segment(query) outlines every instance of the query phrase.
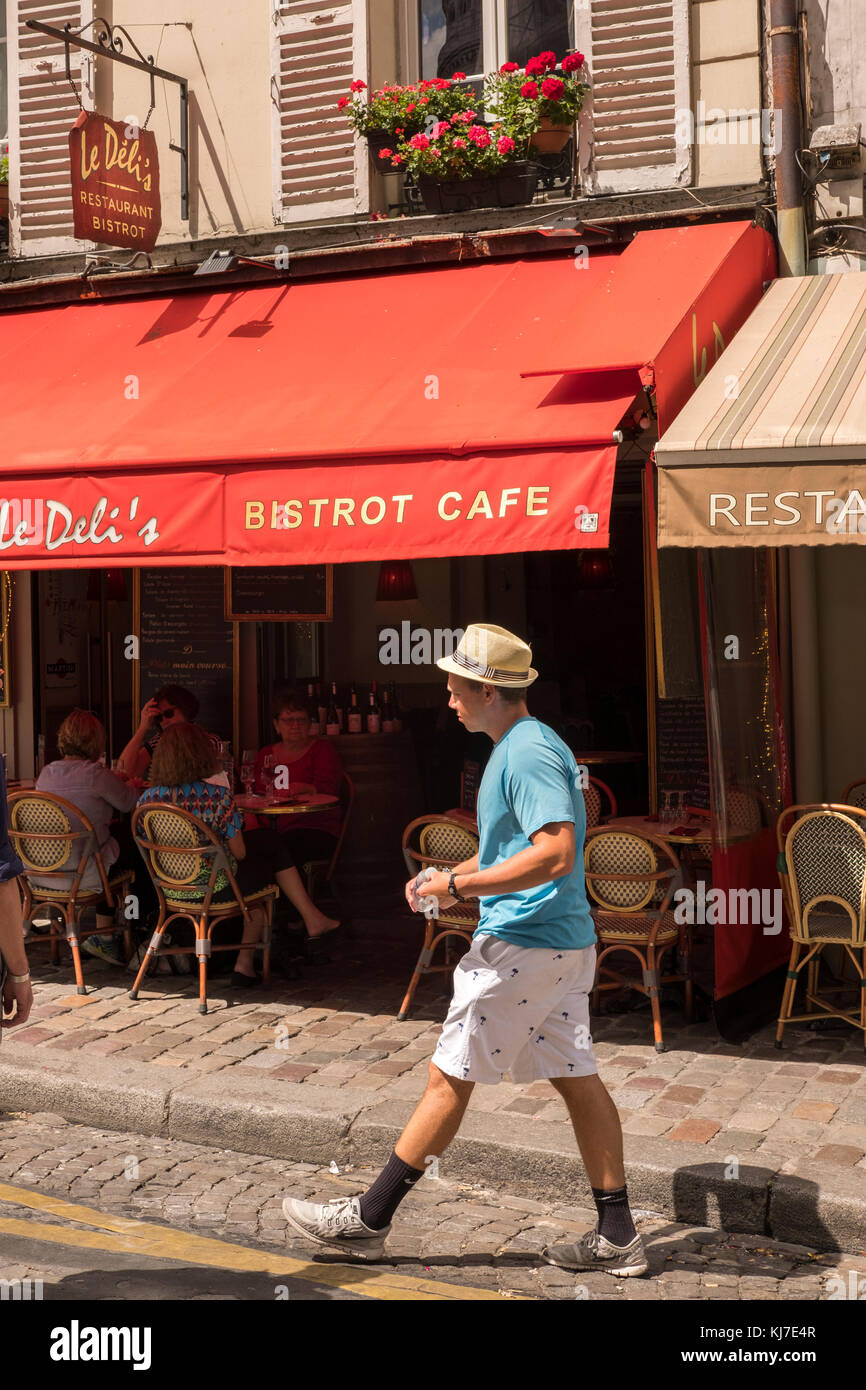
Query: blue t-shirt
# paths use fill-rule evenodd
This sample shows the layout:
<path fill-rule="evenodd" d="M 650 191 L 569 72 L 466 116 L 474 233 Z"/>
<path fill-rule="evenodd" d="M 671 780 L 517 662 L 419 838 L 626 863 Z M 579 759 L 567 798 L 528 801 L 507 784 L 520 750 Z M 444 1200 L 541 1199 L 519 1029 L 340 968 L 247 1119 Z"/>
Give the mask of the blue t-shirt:
<path fill-rule="evenodd" d="M 479 866 L 482 870 L 502 862 L 531 845 L 531 836 L 548 823 L 571 822 L 575 828 L 575 862 L 571 873 L 538 887 L 481 899 L 481 919 L 475 935 L 490 934 L 525 948 L 581 949 L 594 944 L 596 937 L 585 889 L 583 853 L 587 818 L 576 762 L 572 752 L 551 728 L 529 716 L 517 721 L 495 745 L 480 786 L 477 807 L 479 831 Z"/>

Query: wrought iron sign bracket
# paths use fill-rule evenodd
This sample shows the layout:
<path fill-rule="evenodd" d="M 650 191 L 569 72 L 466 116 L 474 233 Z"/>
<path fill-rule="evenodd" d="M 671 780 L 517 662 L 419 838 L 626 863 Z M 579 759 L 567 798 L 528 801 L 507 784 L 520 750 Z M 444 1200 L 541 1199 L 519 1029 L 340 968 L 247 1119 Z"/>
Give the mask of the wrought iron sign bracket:
<path fill-rule="evenodd" d="M 69 23 L 61 29 L 35 20 L 26 20 L 27 27 L 56 39 L 64 44 L 66 56 L 66 74 L 71 83 L 70 49 L 76 47 L 147 73 L 150 77 L 151 95 L 151 113 L 155 104 L 155 79 L 176 83 L 180 90 L 180 126 L 179 143 L 170 142 L 169 148 L 181 156 L 181 219 L 189 221 L 189 96 L 187 79 L 155 66 L 152 54 L 146 58 L 127 31 L 119 26 L 113 26 L 98 16 L 76 32 Z M 124 38 L 138 56 L 134 58 L 124 52 Z M 88 28 L 93 28 L 94 41 L 82 37 Z"/>

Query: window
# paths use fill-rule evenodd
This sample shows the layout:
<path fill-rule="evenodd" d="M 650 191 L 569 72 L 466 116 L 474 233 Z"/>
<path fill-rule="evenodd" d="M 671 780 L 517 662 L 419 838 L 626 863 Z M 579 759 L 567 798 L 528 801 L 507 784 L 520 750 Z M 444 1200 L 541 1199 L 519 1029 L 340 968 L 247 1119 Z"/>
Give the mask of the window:
<path fill-rule="evenodd" d="M 416 20 L 418 33 L 419 70 L 421 78 L 450 77 L 456 71 L 465 72 L 469 78 L 476 78 L 509 60 L 524 66 L 527 59 L 540 51 L 551 49 L 560 57 L 572 47 L 570 15 L 572 0 L 417 0 Z"/>

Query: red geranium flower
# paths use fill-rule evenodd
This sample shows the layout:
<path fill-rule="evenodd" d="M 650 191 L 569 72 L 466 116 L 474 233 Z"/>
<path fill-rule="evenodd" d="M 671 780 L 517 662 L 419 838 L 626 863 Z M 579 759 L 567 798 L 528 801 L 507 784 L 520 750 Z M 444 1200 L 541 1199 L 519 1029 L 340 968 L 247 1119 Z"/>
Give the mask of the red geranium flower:
<path fill-rule="evenodd" d="M 514 151 L 515 145 L 513 138 L 506 136 L 501 136 L 497 143 L 497 152 L 502 155 L 509 154 Z"/>
<path fill-rule="evenodd" d="M 414 102 L 407 104 L 406 110 L 408 114 L 416 109 L 416 104 Z"/>
<path fill-rule="evenodd" d="M 350 98 L 343 96 L 338 100 L 337 106 L 339 110 L 343 110 L 349 103 Z"/>
<path fill-rule="evenodd" d="M 546 69 L 551 71 L 555 69 L 557 64 L 556 56 L 553 51 L 548 50 L 543 52 L 538 55 L 538 60 L 544 64 Z"/>
<path fill-rule="evenodd" d="M 358 92 L 366 89 L 367 84 L 360 80 L 354 80 L 350 85 L 350 90 L 353 92 Z"/>
<path fill-rule="evenodd" d="M 393 151 L 384 147 L 379 153 L 379 159 L 391 159 L 393 155 Z"/>
<path fill-rule="evenodd" d="M 392 163 L 395 165 L 401 165 L 404 161 L 404 157 L 399 154 L 395 154 L 392 159 Z"/>
<path fill-rule="evenodd" d="M 460 137 L 456 137 L 453 141 L 454 148 L 466 149 L 467 145 L 466 140 Z"/>
<path fill-rule="evenodd" d="M 583 55 L 578 53 L 574 53 L 565 56 L 562 61 L 561 66 L 563 72 L 567 73 L 578 70 L 583 61 Z"/>
<path fill-rule="evenodd" d="M 521 96 L 528 99 L 531 98 L 533 99 L 538 97 L 538 85 L 533 81 L 527 81 L 521 88 Z"/>
<path fill-rule="evenodd" d="M 438 139 L 450 129 L 450 124 L 448 120 L 443 120 L 434 124 L 431 131 L 431 134 L 434 139 Z"/>
<path fill-rule="evenodd" d="M 542 95 L 546 98 L 555 101 L 559 100 L 563 94 L 564 90 L 564 83 L 558 78 L 549 77 L 544 80 L 541 87 Z"/>
<path fill-rule="evenodd" d="M 512 62 L 507 62 L 501 66 L 500 71 L 502 73 L 509 73 L 519 71 L 519 64 Z"/>
<path fill-rule="evenodd" d="M 462 81 L 466 79 L 466 74 L 463 72 L 455 72 L 453 75 L 452 80 L 457 81 Z"/>
<path fill-rule="evenodd" d="M 412 148 L 419 150 L 424 150 L 428 148 L 430 144 L 429 138 L 424 133 L 418 133 L 412 137 L 409 143 Z"/>
<path fill-rule="evenodd" d="M 546 71 L 546 66 L 540 57 L 533 57 L 527 63 L 525 69 L 527 76 L 542 76 Z"/>
<path fill-rule="evenodd" d="M 491 136 L 484 126 L 474 125 L 469 128 L 467 134 L 469 139 L 479 148 L 487 148 L 491 142 Z"/>

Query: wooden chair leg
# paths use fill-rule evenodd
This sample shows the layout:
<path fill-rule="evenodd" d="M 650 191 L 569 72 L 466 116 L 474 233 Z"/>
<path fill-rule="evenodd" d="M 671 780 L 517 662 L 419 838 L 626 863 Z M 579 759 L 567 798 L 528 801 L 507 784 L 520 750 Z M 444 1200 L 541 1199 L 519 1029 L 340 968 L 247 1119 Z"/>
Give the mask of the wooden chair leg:
<path fill-rule="evenodd" d="M 206 917 L 202 915 L 195 923 L 196 944 L 199 966 L 199 1011 L 202 1015 L 207 1013 L 207 964 L 210 947 L 210 941 L 208 934 Z"/>
<path fill-rule="evenodd" d="M 66 939 L 72 953 L 74 970 L 76 982 L 76 992 L 80 995 L 86 994 L 79 943 L 78 928 L 78 923 L 75 919 L 71 922 L 66 917 Z"/>
<path fill-rule="evenodd" d="M 141 983 L 153 959 L 156 955 L 166 926 L 167 919 L 158 922 L 144 955 L 141 965 L 129 994 L 133 1000 L 137 999 Z"/>
<path fill-rule="evenodd" d="M 644 980 L 650 999 L 653 1023 L 654 1043 L 656 1051 L 663 1052 L 665 1048 L 663 1037 L 659 995 L 659 973 L 655 946 L 648 943 L 644 976 Z"/>
<path fill-rule="evenodd" d="M 694 986 L 692 976 L 692 945 L 690 931 L 687 925 L 684 941 L 683 964 L 685 1003 L 685 1013 L 686 1021 L 690 1023 L 694 1020 Z"/>
<path fill-rule="evenodd" d="M 864 1050 L 866 1050 L 866 947 L 862 947 L 860 953 L 860 981 L 861 995 L 860 1012 L 861 1026 L 864 1036 L 863 1035 Z"/>
<path fill-rule="evenodd" d="M 796 968 L 800 953 L 800 946 L 798 942 L 793 942 L 788 967 L 788 971 L 783 992 L 776 1032 L 775 1047 L 781 1048 L 784 1027 L 793 1010 L 794 998 L 798 981 L 796 973 Z"/>
<path fill-rule="evenodd" d="M 397 1021 L 404 1021 L 412 1004 L 417 986 L 422 976 L 432 962 L 432 954 L 431 946 L 434 930 L 432 922 L 426 922 L 424 942 L 406 993 L 397 1016 Z"/>
<path fill-rule="evenodd" d="M 266 908 L 266 923 L 265 928 L 266 938 L 263 950 L 262 965 L 262 979 L 263 985 L 268 985 L 270 978 L 270 964 L 273 930 L 274 901 L 272 898 Z"/>

